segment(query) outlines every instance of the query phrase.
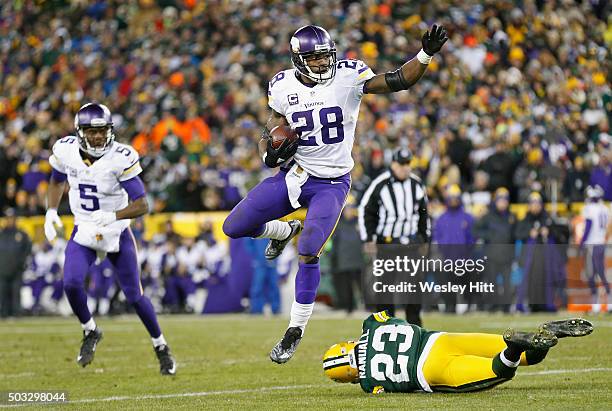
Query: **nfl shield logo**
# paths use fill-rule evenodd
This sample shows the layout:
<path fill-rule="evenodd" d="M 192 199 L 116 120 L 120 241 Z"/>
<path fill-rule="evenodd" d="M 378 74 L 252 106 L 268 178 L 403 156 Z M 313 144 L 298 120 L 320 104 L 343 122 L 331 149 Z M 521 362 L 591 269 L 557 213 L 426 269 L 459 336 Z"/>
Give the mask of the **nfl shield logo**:
<path fill-rule="evenodd" d="M 299 104 L 298 95 L 299 94 L 295 93 L 287 96 L 289 105 L 295 105 Z"/>

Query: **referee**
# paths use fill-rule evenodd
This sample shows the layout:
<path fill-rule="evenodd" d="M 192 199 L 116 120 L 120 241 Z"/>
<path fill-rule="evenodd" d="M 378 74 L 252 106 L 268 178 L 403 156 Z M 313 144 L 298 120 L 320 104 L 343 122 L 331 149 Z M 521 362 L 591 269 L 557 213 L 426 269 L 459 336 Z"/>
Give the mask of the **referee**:
<path fill-rule="evenodd" d="M 425 187 L 419 178 L 411 172 L 410 163 L 412 159 L 412 153 L 407 149 L 398 149 L 393 154 L 391 165 L 388 169 L 373 180 L 365 192 L 360 203 L 358 211 L 358 221 L 361 239 L 364 244 L 364 252 L 369 256 L 375 255 L 377 244 L 421 244 L 429 242 L 431 229 L 427 208 L 427 199 Z M 406 319 L 409 323 L 420 325 L 420 304 L 408 304 L 406 308 Z M 394 305 L 378 305 L 376 310 L 388 310 L 393 317 L 395 310 Z"/>

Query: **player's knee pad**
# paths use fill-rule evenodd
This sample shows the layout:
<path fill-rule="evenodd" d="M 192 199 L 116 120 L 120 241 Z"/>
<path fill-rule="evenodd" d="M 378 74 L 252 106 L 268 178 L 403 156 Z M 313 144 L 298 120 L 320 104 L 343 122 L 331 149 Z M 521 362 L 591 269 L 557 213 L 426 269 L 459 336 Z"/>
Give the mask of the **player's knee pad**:
<path fill-rule="evenodd" d="M 132 305 L 136 303 L 142 298 L 143 294 L 141 293 L 141 289 L 138 287 L 127 287 L 123 289 L 122 290 L 128 303 Z"/>
<path fill-rule="evenodd" d="M 324 245 L 327 239 L 327 237 L 322 229 L 315 227 L 307 225 L 302 232 L 298 241 L 298 252 L 300 256 L 317 256 Z"/>

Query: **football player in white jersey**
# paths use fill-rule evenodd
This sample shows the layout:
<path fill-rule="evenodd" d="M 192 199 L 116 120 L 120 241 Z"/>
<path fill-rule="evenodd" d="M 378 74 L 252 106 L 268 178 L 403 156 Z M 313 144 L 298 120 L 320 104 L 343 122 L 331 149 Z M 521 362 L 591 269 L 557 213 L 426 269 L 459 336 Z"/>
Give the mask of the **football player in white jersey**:
<path fill-rule="evenodd" d="M 610 287 L 606 278 L 605 255 L 606 249 L 608 228 L 610 217 L 610 209 L 603 203 L 604 191 L 599 185 L 595 185 L 586 187 L 586 202 L 582 212 L 585 222 L 585 230 L 580 244 L 581 248 L 585 247 L 587 251 L 587 264 L 586 262 L 588 280 L 591 290 L 593 306 L 593 311 L 599 311 L 601 308 L 599 304 L 599 298 L 596 285 L 596 277 L 599 276 L 607 294 L 608 306 L 611 307 L 610 294 Z"/>
<path fill-rule="evenodd" d="M 68 136 L 55 142 L 49 161 L 53 169 L 47 196 L 48 207 L 45 218 L 45 235 L 50 242 L 57 236 L 55 225 L 62 226 L 57 211 L 65 186 L 68 181 L 70 208 L 75 217 L 75 226 L 65 251 L 64 276 L 64 290 L 74 313 L 78 317 L 83 329 L 83 339 L 77 361 L 83 368 L 93 361 L 96 347 L 104 334 L 97 326 L 87 306 L 87 295 L 84 288 L 85 275 L 96 259 L 106 254 L 113 265 L 120 285 L 128 301 L 134 308 L 152 338 L 154 349 L 159 361 L 161 375 L 173 375 L 176 371 L 176 364 L 159 326 L 152 304 L 142 291 L 135 240 L 129 227 L 130 219 L 146 214 L 148 209 L 143 182 L 138 175 L 142 172 L 137 153 L 132 147 L 116 142 L 111 114 L 105 104 L 89 103 L 81 107 L 75 117 L 76 136 Z"/>
<path fill-rule="evenodd" d="M 363 62 L 358 60 L 337 60 L 335 44 L 326 30 L 318 26 L 310 25 L 297 29 L 290 41 L 290 50 L 294 68 L 277 73 L 270 82 L 268 92 L 271 116 L 266 126 L 260 146 L 265 164 L 270 167 L 282 167 L 277 174 L 261 182 L 233 209 L 223 225 L 224 232 L 231 238 L 250 237 L 267 238 L 271 240 L 265 252 L 267 259 L 277 258 L 287 243 L 303 229 L 298 219 L 283 223 L 278 219 L 301 207 L 308 207 L 303 232 L 298 243 L 299 267 L 295 283 L 295 299 L 292 306 L 290 324 L 283 337 L 270 352 L 270 359 L 277 363 L 287 362 L 293 355 L 303 335 L 306 324 L 311 315 L 320 278 L 319 255 L 335 227 L 343 209 L 350 187 L 350 172 L 354 164 L 351 154 L 361 98 L 366 94 L 384 94 L 408 89 L 420 79 L 431 60 L 448 39 L 444 27 L 435 25 L 422 36 L 422 50 L 412 59 L 394 71 L 377 75 Z M 288 125 L 301 137 L 297 140 L 287 139 L 277 148 L 273 147 L 269 133 L 275 126 Z"/>

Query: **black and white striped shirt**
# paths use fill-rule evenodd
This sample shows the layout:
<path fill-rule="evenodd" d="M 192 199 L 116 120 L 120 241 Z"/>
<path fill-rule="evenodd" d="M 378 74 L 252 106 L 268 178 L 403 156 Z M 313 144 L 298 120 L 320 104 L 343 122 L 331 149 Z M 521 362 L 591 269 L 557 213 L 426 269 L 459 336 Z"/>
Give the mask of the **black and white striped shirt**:
<path fill-rule="evenodd" d="M 424 185 L 416 175 L 412 174 L 405 181 L 400 181 L 393 176 L 391 170 L 387 170 L 373 180 L 365 192 L 359 206 L 359 216 L 358 221 L 361 239 L 365 242 L 375 241 L 379 243 L 400 242 L 404 243 L 413 242 L 429 242 L 431 228 L 427 210 L 427 197 Z"/>

